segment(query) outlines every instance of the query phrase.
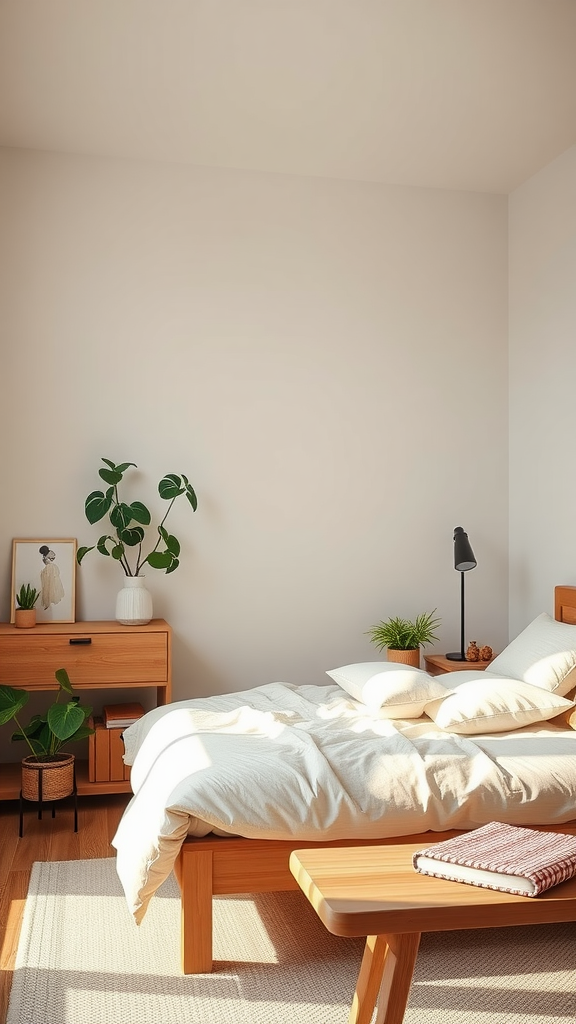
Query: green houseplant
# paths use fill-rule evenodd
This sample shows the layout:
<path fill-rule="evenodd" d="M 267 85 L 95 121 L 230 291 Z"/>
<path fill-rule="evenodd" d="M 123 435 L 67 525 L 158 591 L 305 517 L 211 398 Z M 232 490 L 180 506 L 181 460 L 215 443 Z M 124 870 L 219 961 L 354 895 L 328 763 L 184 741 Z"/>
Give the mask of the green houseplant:
<path fill-rule="evenodd" d="M 28 610 L 33 609 L 36 602 L 39 596 L 39 591 L 30 584 L 22 584 L 22 585 L 19 591 L 16 595 L 16 600 L 18 607 L 24 610 Z"/>
<path fill-rule="evenodd" d="M 146 624 L 152 617 L 152 598 L 141 580 L 146 567 L 162 570 L 168 575 L 179 566 L 180 541 L 165 528 L 166 520 L 177 498 L 184 496 L 195 512 L 198 498 L 186 475 L 166 474 L 158 484 L 159 497 L 168 502 L 168 506 L 145 550 L 146 531 L 151 525 L 152 518 L 148 507 L 140 501 L 126 502 L 120 498 L 119 488 L 129 468 L 137 468 L 136 464 L 128 462 L 117 464 L 103 458 L 104 467 L 99 469 L 99 477 L 108 485 L 105 491 L 97 490 L 90 493 L 85 502 L 85 516 L 92 525 L 108 517 L 111 531 L 101 535 L 96 545 L 79 547 L 76 562 L 81 563 L 87 553 L 94 549 L 119 563 L 125 575 L 124 585 L 116 599 L 116 620 L 129 625 Z"/>
<path fill-rule="evenodd" d="M 19 730 L 10 737 L 14 741 L 25 741 L 31 753 L 22 760 L 22 792 L 26 799 L 39 800 L 40 786 L 39 773 L 43 773 L 42 790 L 45 799 L 59 799 L 73 792 L 74 778 L 74 755 L 62 752 L 63 745 L 81 740 L 92 734 L 94 730 L 86 723 L 93 709 L 80 704 L 80 698 L 75 695 L 67 671 L 62 667 L 55 672 L 58 689 L 57 697 L 44 714 L 34 714 L 25 727 L 19 720 L 20 713 L 28 702 L 30 695 L 29 691 L 0 684 L 0 726 L 14 720 Z M 64 693 L 71 698 L 65 703 L 60 702 Z"/>
<path fill-rule="evenodd" d="M 441 620 L 435 616 L 436 608 L 432 612 L 419 614 L 413 621 L 400 617 L 392 617 L 371 627 L 367 632 L 375 646 L 380 650 L 387 649 L 389 661 L 401 661 L 419 667 L 420 661 L 420 647 L 438 639 L 435 631 L 439 625 Z"/>
<path fill-rule="evenodd" d="M 36 621 L 36 612 L 34 607 L 39 596 L 39 591 L 30 584 L 26 583 L 21 585 L 20 589 L 15 596 L 17 607 L 14 613 L 14 624 L 19 627 L 27 628 L 35 626 Z"/>
<path fill-rule="evenodd" d="M 184 495 L 194 511 L 197 507 L 197 496 L 185 475 L 167 474 L 158 483 L 158 492 L 161 498 L 169 502 L 168 508 L 156 529 L 157 537 L 146 555 L 143 550 L 146 528 L 152 524 L 150 510 L 140 500 L 129 503 L 121 500 L 118 488 L 129 468 L 137 468 L 136 464 L 127 462 L 116 465 L 110 460 L 102 458 L 105 466 L 99 470 L 99 476 L 108 486 L 106 491 L 97 490 L 90 493 L 85 502 L 85 515 L 91 525 L 95 524 L 108 515 L 111 531 L 102 535 L 96 545 L 79 547 L 77 554 L 78 565 L 89 551 L 96 549 L 103 555 L 115 559 L 121 566 L 126 576 L 140 576 L 145 565 L 171 573 L 179 566 L 180 544 L 176 537 L 168 533 L 164 525 L 177 497 Z"/>

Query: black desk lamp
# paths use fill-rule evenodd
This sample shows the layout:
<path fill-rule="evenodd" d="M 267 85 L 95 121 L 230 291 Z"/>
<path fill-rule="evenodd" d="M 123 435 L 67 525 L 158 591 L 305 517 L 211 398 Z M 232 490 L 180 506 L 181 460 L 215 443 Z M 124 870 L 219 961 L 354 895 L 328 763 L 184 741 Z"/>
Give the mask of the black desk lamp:
<path fill-rule="evenodd" d="M 457 661 L 466 661 L 465 650 L 464 627 L 464 573 L 476 567 L 477 563 L 466 533 L 462 527 L 456 527 L 454 531 L 454 568 L 461 573 L 461 650 L 458 652 L 454 652 L 446 654 L 446 659 Z"/>

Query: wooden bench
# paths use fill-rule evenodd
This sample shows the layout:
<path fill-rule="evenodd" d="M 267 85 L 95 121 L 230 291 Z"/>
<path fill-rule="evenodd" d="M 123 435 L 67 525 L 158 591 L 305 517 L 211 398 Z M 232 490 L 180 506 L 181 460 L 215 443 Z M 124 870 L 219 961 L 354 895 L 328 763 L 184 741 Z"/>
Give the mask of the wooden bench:
<path fill-rule="evenodd" d="M 326 928 L 335 935 L 346 937 L 368 936 L 349 1018 L 349 1024 L 368 1024 L 378 1003 L 377 1024 L 402 1024 L 422 932 L 490 928 L 561 922 L 576 920 L 576 877 L 554 887 L 537 897 L 518 896 L 459 882 L 453 882 L 420 874 L 412 867 L 412 854 L 422 848 L 422 843 L 410 842 L 392 846 L 370 846 L 296 850 L 290 856 L 290 870 Z M 576 835 L 576 828 L 567 826 L 550 830 Z"/>

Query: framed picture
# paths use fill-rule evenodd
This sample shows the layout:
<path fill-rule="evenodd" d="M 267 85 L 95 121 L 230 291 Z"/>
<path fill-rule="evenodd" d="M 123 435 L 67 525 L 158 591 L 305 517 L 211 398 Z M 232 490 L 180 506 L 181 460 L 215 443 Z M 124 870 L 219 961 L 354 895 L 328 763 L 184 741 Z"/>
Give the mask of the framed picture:
<path fill-rule="evenodd" d="M 17 603 L 16 596 L 22 585 L 29 584 L 40 592 L 35 606 L 37 622 L 75 622 L 75 591 L 77 539 L 69 539 L 19 538 L 13 540 L 11 598 L 11 614 L 10 621 L 14 623 L 14 615 Z"/>

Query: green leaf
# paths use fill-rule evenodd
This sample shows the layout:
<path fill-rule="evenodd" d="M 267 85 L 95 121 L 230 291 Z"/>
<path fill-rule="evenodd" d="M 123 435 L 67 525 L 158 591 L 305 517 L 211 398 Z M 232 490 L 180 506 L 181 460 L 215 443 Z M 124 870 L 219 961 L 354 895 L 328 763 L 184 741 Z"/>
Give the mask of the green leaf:
<path fill-rule="evenodd" d="M 122 474 L 116 470 L 108 469 L 99 469 L 99 476 L 107 483 L 111 485 L 116 486 L 122 479 Z"/>
<path fill-rule="evenodd" d="M 125 462 L 114 467 L 116 471 L 123 475 L 129 467 L 137 468 L 136 464 L 129 462 Z"/>
<path fill-rule="evenodd" d="M 97 549 L 100 553 L 104 555 L 109 556 L 110 554 L 106 546 L 107 542 L 110 541 L 114 543 L 113 539 L 107 536 L 108 535 L 104 535 L 99 538 L 97 545 Z"/>
<path fill-rule="evenodd" d="M 194 490 L 191 485 L 187 484 L 186 487 L 186 497 L 191 505 L 195 512 L 197 508 L 197 497 Z"/>
<path fill-rule="evenodd" d="M 120 560 L 124 554 L 124 546 L 121 544 L 117 544 L 119 545 L 114 546 L 111 552 L 112 557 L 116 560 Z"/>
<path fill-rule="evenodd" d="M 158 486 L 158 490 L 161 497 L 166 500 L 170 500 L 183 493 L 185 489 L 182 485 L 182 482 L 180 477 L 174 474 L 168 474 L 163 477 Z"/>
<path fill-rule="evenodd" d="M 171 535 L 167 535 L 165 541 L 167 548 L 172 555 L 177 558 L 180 554 L 181 547 L 179 542 L 175 536 Z"/>
<path fill-rule="evenodd" d="M 85 514 L 90 524 L 94 524 L 103 518 L 109 511 L 112 501 L 111 495 L 106 495 L 101 491 L 93 491 L 87 498 L 85 504 Z"/>
<path fill-rule="evenodd" d="M 54 704 L 49 708 L 47 716 L 48 725 L 58 740 L 65 741 L 72 737 L 73 735 L 84 723 L 85 717 L 83 711 L 74 700 L 64 705 L 60 704 Z"/>
<path fill-rule="evenodd" d="M 128 507 L 130 508 L 131 518 L 135 521 L 145 526 L 149 525 L 151 521 L 151 516 L 147 507 L 142 502 L 134 502 Z"/>
<path fill-rule="evenodd" d="M 48 754 L 51 750 L 52 736 L 49 728 L 46 724 L 37 737 L 29 737 L 28 742 L 32 748 L 35 754 L 39 755 Z M 59 750 L 60 744 L 56 744 Z"/>
<path fill-rule="evenodd" d="M 178 558 L 174 558 L 172 563 L 166 571 L 166 575 L 174 571 L 178 567 L 180 563 Z"/>
<path fill-rule="evenodd" d="M 118 531 L 128 527 L 132 519 L 131 506 L 126 503 L 119 502 L 112 510 L 110 514 L 110 522 Z"/>
<path fill-rule="evenodd" d="M 86 738 L 94 734 L 95 730 L 83 724 L 76 732 L 73 736 L 68 738 L 69 741 L 72 740 L 75 742 Z"/>
<path fill-rule="evenodd" d="M 61 688 L 68 693 L 71 694 L 73 693 L 72 685 L 67 672 L 66 668 L 61 668 L 55 671 L 55 676 Z"/>
<path fill-rule="evenodd" d="M 0 725 L 5 724 L 17 715 L 26 704 L 29 698 L 28 692 L 5 685 L 0 685 Z"/>
<path fill-rule="evenodd" d="M 129 529 L 123 529 L 120 533 L 120 538 L 123 544 L 132 547 L 141 543 L 144 539 L 144 530 L 140 527 Z"/>
<path fill-rule="evenodd" d="M 86 554 L 90 551 L 94 549 L 94 546 L 83 546 L 78 549 L 77 554 L 77 564 L 81 564 L 82 560 Z M 106 554 L 108 553 L 104 552 Z"/>
<path fill-rule="evenodd" d="M 168 552 L 151 552 L 144 561 L 148 563 L 151 567 L 161 569 L 167 569 L 170 565 L 172 561 L 172 555 Z"/>
<path fill-rule="evenodd" d="M 29 741 L 36 740 L 40 743 L 46 742 L 47 745 L 49 741 L 49 729 L 48 731 L 46 716 L 35 715 L 31 720 L 28 725 L 19 732 L 14 733 L 11 738 L 13 741 L 24 740 Z"/>

